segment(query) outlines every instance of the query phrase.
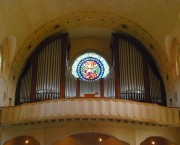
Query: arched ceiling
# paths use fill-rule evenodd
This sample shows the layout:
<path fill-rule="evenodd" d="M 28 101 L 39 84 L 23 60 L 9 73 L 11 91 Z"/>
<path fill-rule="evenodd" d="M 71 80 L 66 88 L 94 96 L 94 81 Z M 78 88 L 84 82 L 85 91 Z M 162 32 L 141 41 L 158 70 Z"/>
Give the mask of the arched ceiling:
<path fill-rule="evenodd" d="M 163 78 L 166 84 L 171 85 L 171 71 L 168 64 L 167 53 L 165 47 L 165 37 L 170 34 L 174 35 L 180 41 L 180 20 L 179 16 L 180 8 L 180 0 L 154 0 L 152 1 L 136 0 L 129 1 L 125 0 L 56 0 L 1 0 L 0 3 L 0 45 L 4 39 L 11 35 L 15 36 L 16 40 L 16 48 L 10 74 L 10 79 L 14 76 L 18 77 L 22 69 L 27 58 L 36 46 L 45 38 L 55 33 L 63 31 L 64 32 L 69 32 L 71 40 L 90 37 L 97 38 L 101 38 L 109 40 L 112 32 L 125 32 L 139 39 L 147 48 L 156 60 L 160 70 L 163 75 Z"/>

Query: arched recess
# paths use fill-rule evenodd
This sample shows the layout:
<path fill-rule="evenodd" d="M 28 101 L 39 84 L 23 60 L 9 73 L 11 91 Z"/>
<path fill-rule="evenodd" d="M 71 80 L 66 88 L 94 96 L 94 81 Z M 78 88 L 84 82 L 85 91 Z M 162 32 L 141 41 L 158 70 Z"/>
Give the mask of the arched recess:
<path fill-rule="evenodd" d="M 6 74 L 6 76 L 9 72 L 10 65 L 13 58 L 16 47 L 16 37 L 12 35 L 9 35 L 9 36 L 5 38 L 2 44 L 1 50 L 0 54 L 1 52 L 1 73 Z"/>
<path fill-rule="evenodd" d="M 143 141 L 140 145 L 175 145 L 177 144 L 173 143 L 169 140 L 165 138 L 156 136 L 153 136 L 149 137 Z"/>
<path fill-rule="evenodd" d="M 94 132 L 83 132 L 85 133 L 81 133 L 73 134 L 67 137 L 62 140 L 54 141 L 56 142 L 52 145 L 78 145 L 76 144 L 81 145 L 99 145 L 99 144 L 103 145 L 107 145 L 111 144 L 116 145 L 131 145 L 123 141 L 119 140 L 112 136 L 100 133 Z"/>
<path fill-rule="evenodd" d="M 178 70 L 176 69 L 178 69 L 177 65 L 178 51 L 178 45 L 180 45 L 178 42 L 178 40 L 172 35 L 170 34 L 166 36 L 165 41 L 165 45 L 168 57 L 169 65 L 170 63 L 170 68 L 172 72 L 174 80 L 175 78 L 176 80 L 176 78 L 178 74 Z"/>
<path fill-rule="evenodd" d="M 30 136 L 20 136 L 16 137 L 4 143 L 3 145 L 40 145 L 40 144 L 34 137 Z"/>
<path fill-rule="evenodd" d="M 8 51 L 9 57 L 9 58 L 10 64 L 12 60 L 15 52 L 16 46 L 16 37 L 12 35 L 9 36 L 5 39 Z"/>

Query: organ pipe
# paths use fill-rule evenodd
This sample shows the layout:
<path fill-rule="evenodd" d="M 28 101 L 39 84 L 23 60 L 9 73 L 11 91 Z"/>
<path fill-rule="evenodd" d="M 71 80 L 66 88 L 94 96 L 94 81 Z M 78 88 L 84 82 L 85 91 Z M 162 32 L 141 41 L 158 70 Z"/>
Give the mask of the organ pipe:
<path fill-rule="evenodd" d="M 144 91 L 144 87 L 143 68 L 143 63 L 142 54 L 138 51 L 136 47 L 127 41 L 122 39 L 120 40 L 119 41 L 119 57 L 120 67 L 120 71 L 119 76 L 120 74 L 121 97 L 122 99 L 135 100 L 141 101 L 145 100 Z"/>
<path fill-rule="evenodd" d="M 24 71 L 20 78 L 17 88 L 16 96 L 17 100 L 16 104 L 24 103 L 25 102 L 38 101 L 52 99 L 56 99 L 60 97 L 60 92 L 61 94 L 60 88 L 62 87 L 60 82 L 64 79 L 61 74 L 62 74 L 62 70 L 61 68 L 62 66 L 64 70 L 65 68 L 67 55 L 63 56 L 62 52 L 67 51 L 69 52 L 70 46 L 68 43 L 68 34 L 60 34 L 49 37 L 45 40 L 39 45 L 37 49 L 30 58 Z M 64 82 L 63 87 L 65 87 L 65 83 Z M 62 62 L 62 58 L 63 60 L 64 58 L 63 63 Z M 64 49 L 66 50 L 61 50 Z"/>
<path fill-rule="evenodd" d="M 161 87 L 159 79 L 156 75 L 152 68 L 149 66 L 149 74 L 150 86 L 149 84 L 150 88 L 150 94 L 152 102 L 159 102 L 160 104 L 161 100 Z"/>
<path fill-rule="evenodd" d="M 38 100 L 57 99 L 60 95 L 60 77 L 61 65 L 61 39 L 58 39 L 50 43 L 46 46 L 45 47 L 39 55 L 38 60 L 37 81 L 36 92 L 36 99 Z"/>
<path fill-rule="evenodd" d="M 163 82 L 157 69 L 153 60 L 150 55 L 146 52 L 145 47 L 137 40 L 125 34 L 113 33 L 112 38 L 111 45 L 113 56 L 113 60 L 115 65 L 114 68 L 117 73 L 117 69 L 116 65 L 119 64 L 119 68 L 118 73 L 119 74 L 115 73 L 115 82 L 117 82 L 117 74 L 120 78 L 120 84 L 116 83 L 115 84 L 115 90 L 116 90 L 120 89 L 121 99 L 133 100 L 143 102 L 150 102 L 157 103 L 162 105 L 166 105 L 166 102 L 164 98 L 165 96 L 165 91 L 164 87 Z"/>
<path fill-rule="evenodd" d="M 30 100 L 31 88 L 32 72 L 32 65 L 30 65 L 30 66 L 25 74 L 22 78 L 21 80 L 20 95 L 20 101 L 27 102 L 31 101 Z"/>

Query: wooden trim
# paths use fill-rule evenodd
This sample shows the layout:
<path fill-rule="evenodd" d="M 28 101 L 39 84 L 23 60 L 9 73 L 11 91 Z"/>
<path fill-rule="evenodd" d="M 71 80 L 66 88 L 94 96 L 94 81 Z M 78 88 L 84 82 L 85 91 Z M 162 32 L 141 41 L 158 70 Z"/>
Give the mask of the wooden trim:
<path fill-rule="evenodd" d="M 149 78 L 149 64 L 147 59 L 143 53 L 142 52 L 143 64 L 143 70 L 144 82 L 145 96 L 145 101 L 147 102 L 151 102 L 150 93 Z"/>
<path fill-rule="evenodd" d="M 166 95 L 166 94 L 163 82 L 161 81 L 160 85 L 161 89 L 161 105 L 166 106 L 167 106 Z"/>
<path fill-rule="evenodd" d="M 38 63 L 38 59 L 37 55 L 35 55 L 33 64 L 32 65 L 32 73 L 31 86 L 30 101 L 31 102 L 37 101 L 36 100 L 36 91 L 37 79 L 37 75 Z"/>
<path fill-rule="evenodd" d="M 67 60 L 69 60 L 70 51 L 71 47 L 70 38 L 69 40 L 69 35 L 67 33 Z"/>
<path fill-rule="evenodd" d="M 100 85 L 101 93 L 101 97 L 104 97 L 104 78 L 101 78 L 100 81 Z"/>
<path fill-rule="evenodd" d="M 76 97 L 80 97 L 80 79 L 78 77 L 76 80 Z"/>
<path fill-rule="evenodd" d="M 20 95 L 21 83 L 21 79 L 20 79 L 17 84 L 17 86 L 15 96 L 15 105 L 18 105 L 20 102 Z"/>
<path fill-rule="evenodd" d="M 62 42 L 61 46 L 62 44 L 61 51 L 61 69 L 60 84 L 60 98 L 65 98 L 65 85 L 66 81 L 65 76 L 66 65 L 66 61 L 67 57 L 66 58 L 67 54 L 68 43 L 67 38 L 67 34 L 64 34 L 62 37 Z"/>
<path fill-rule="evenodd" d="M 111 48 L 113 52 L 113 57 L 114 63 L 113 61 L 115 73 L 115 97 L 116 99 L 120 99 L 121 98 L 120 93 L 120 70 L 119 55 L 119 50 L 118 37 L 117 35 L 113 33 L 112 36 L 112 48 Z"/>

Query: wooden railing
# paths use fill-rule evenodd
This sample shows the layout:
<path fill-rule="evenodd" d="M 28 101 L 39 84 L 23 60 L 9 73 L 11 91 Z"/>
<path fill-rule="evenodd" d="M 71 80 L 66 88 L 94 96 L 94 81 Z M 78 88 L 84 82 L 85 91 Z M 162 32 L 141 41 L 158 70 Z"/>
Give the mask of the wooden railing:
<path fill-rule="evenodd" d="M 161 125 L 178 127 L 180 126 L 179 111 L 177 108 L 170 108 L 161 106 L 154 104 L 137 102 L 126 100 L 113 99 L 97 98 L 73 98 L 71 99 L 64 99 L 44 101 L 40 102 L 23 104 L 18 106 L 12 107 L 6 107 L 2 109 L 2 115 L 1 122 L 3 126 L 15 124 L 31 123 L 37 121 L 58 120 L 68 118 L 93 118 L 100 119 L 104 118 L 104 120 L 108 119 L 113 120 L 126 120 L 135 122 L 139 122 L 151 124 L 155 125 L 156 124 Z"/>
<path fill-rule="evenodd" d="M 36 98 L 27 97 L 21 98 L 18 100 L 16 100 L 17 105 L 24 104 L 22 103 L 27 103 L 36 102 L 49 100 L 60 99 L 60 93 L 54 93 L 48 92 L 50 93 L 36 93 Z M 162 101 L 160 97 L 153 97 L 155 98 L 150 97 L 148 101 L 146 100 L 145 95 L 144 93 L 121 93 L 121 99 L 125 100 L 129 100 L 141 102 L 150 103 L 155 103 L 161 105 L 162 105 Z M 84 94 L 84 97 L 88 97 L 88 95 L 88 94 L 86 94 Z M 75 98 L 76 96 L 72 97 L 69 98 Z M 116 97 L 114 95 L 114 97 L 112 99 Z M 91 95 L 93 94 L 89 94 L 89 95 Z M 104 97 L 102 98 L 107 98 L 105 97 Z M 117 97 L 116 99 L 118 99 Z M 95 97 L 95 94 L 94 95 Z"/>
<path fill-rule="evenodd" d="M 50 100 L 59 99 L 60 93 L 36 93 L 36 97 L 35 98 L 27 97 L 23 97 L 15 101 L 16 103 L 16 105 L 22 105 L 20 104 L 27 103 L 36 102 Z"/>

